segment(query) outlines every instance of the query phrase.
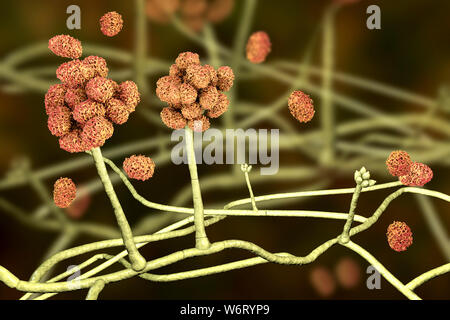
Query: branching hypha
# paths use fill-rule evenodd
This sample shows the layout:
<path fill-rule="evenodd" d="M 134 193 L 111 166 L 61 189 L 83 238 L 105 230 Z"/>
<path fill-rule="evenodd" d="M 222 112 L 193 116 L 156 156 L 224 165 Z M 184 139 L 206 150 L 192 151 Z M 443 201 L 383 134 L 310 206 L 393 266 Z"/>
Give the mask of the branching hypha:
<path fill-rule="evenodd" d="M 2 189 L 29 183 L 47 201 L 31 218 L 5 199 L 0 199 L 0 208 L 19 218 L 49 230 L 60 229 L 69 244 L 52 253 L 35 271 L 29 281 L 20 280 L 9 270 L 0 266 L 0 280 L 10 287 L 26 293 L 23 298 L 45 299 L 62 292 L 86 289 L 87 299 L 96 299 L 107 284 L 138 276 L 148 281 L 163 282 L 194 278 L 248 267 L 268 262 L 298 265 L 311 263 L 333 246 L 340 245 L 354 251 L 376 268 L 384 278 L 409 299 L 420 299 L 413 290 L 426 281 L 450 271 L 450 264 L 432 269 L 404 285 L 370 253 L 351 240 L 353 236 L 370 228 L 389 207 L 391 202 L 405 193 L 413 193 L 450 202 L 450 195 L 422 188 L 434 175 L 425 163 L 414 162 L 404 149 L 414 151 L 414 161 L 447 165 L 448 140 L 438 140 L 421 130 L 430 127 L 430 119 L 438 121 L 432 112 L 423 115 L 389 116 L 368 105 L 338 93 L 332 89 L 332 81 L 341 81 L 392 97 L 422 105 L 430 110 L 445 106 L 445 94 L 437 101 L 383 85 L 336 72 L 333 68 L 333 21 L 344 0 L 329 7 L 324 15 L 320 30 L 323 42 L 323 64 L 318 69 L 309 64 L 317 35 L 313 37 L 301 65 L 283 61 L 271 64 L 265 62 L 271 49 L 268 33 L 257 32 L 250 36 L 251 20 L 256 0 L 246 0 L 234 48 L 230 50 L 217 42 L 212 27 L 204 21 L 215 21 L 211 11 L 202 12 L 202 20 L 186 19 L 186 7 L 179 19 L 174 8 L 162 13 L 181 33 L 204 47 L 209 55 L 208 64 L 201 64 L 199 55 L 188 51 L 180 53 L 174 62 L 145 57 L 142 53 L 146 35 L 141 22 L 145 18 L 144 1 L 136 0 L 137 45 L 133 55 L 116 49 L 89 46 L 72 37 L 60 35 L 50 39 L 48 46 L 56 55 L 72 59 L 58 67 L 57 76 L 61 83 L 50 85 L 34 76 L 24 79 L 16 68 L 18 64 L 37 55 L 47 54 L 46 46 L 31 47 L 4 61 L 0 72 L 9 82 L 9 90 L 31 89 L 45 94 L 45 105 L 50 133 L 58 137 L 61 149 L 74 153 L 87 152 L 93 160 L 102 184 L 93 181 L 84 185 L 86 192 L 91 193 L 104 189 L 111 203 L 120 232 L 102 225 L 73 223 L 58 209 L 70 206 L 83 189 L 65 172 L 92 164 L 92 160 L 80 158 L 65 164 L 38 171 L 21 166 L 0 183 Z M 193 131 L 204 131 L 223 122 L 221 129 L 231 127 L 246 128 L 266 119 L 283 129 L 279 149 L 295 150 L 311 157 L 322 166 L 354 176 L 355 187 L 271 194 L 260 196 L 253 194 L 252 184 L 277 178 L 257 176 L 249 164 L 235 165 L 238 169 L 220 183 L 230 187 L 246 182 L 250 197 L 231 202 L 220 208 L 206 210 L 203 206 L 202 192 L 215 187 L 217 176 L 199 177 L 193 147 Z M 271 253 L 253 243 L 235 239 L 212 242 L 208 239 L 208 226 L 219 222 L 229 216 L 274 217 L 307 217 L 342 220 L 342 232 L 303 256 L 286 253 Z M 141 152 L 170 144 L 169 137 L 152 138 L 105 150 L 100 150 L 118 127 L 125 124 L 134 111 L 156 125 L 185 131 L 191 181 L 174 205 L 155 203 L 138 193 L 129 179 L 149 180 L 155 171 L 169 161 L 167 150 L 161 149 L 150 158 Z M 150 209 L 190 216 L 167 225 L 156 232 L 148 232 L 144 222 L 136 227 L 145 231 L 142 236 L 131 228 L 114 188 L 116 183 L 123 183 L 135 199 Z M 238 101 L 235 86 L 246 72 L 259 76 L 268 76 L 290 86 L 286 93 L 268 107 Z M 299 210 L 276 210 L 262 209 L 267 200 L 305 199 L 312 196 L 327 196 L 353 194 L 348 212 L 330 212 Z M 214 254 L 233 247 L 251 252 L 256 257 L 215 266 L 169 274 L 154 274 L 157 269 L 190 258 Z M 195 240 L 190 247 L 156 259 L 142 256 L 138 250 L 146 244 L 195 233 Z M 397 251 L 406 250 L 412 243 L 412 232 L 405 222 L 392 222 L 384 235 L 377 235 Z M 366 193 L 389 188 L 396 188 L 369 217 L 359 215 L 358 199 Z M 90 258 L 78 266 L 83 272 L 74 282 L 64 280 L 75 272 L 75 268 L 48 279 L 51 268 L 82 254 L 91 254 Z M 123 77 L 120 83 L 109 78 L 106 58 L 134 64 L 135 82 Z M 299 135 L 293 129 L 293 124 L 277 115 L 280 108 L 286 108 L 301 125 L 318 116 L 322 128 Z M 101 31 L 107 36 L 115 36 L 121 29 L 124 20 L 115 12 L 104 15 L 100 21 Z M 277 176 L 281 179 L 303 179 L 318 178 L 318 168 L 282 168 Z M 335 103 L 368 118 L 337 124 L 333 113 Z M 74 235 L 82 233 L 107 239 L 68 249 Z M 41 179 L 63 176 L 55 182 L 53 198 L 56 207 L 42 188 Z M 138 105 L 145 99 L 164 103 L 159 115 Z M 151 92 L 145 79 L 146 73 L 165 74 L 155 85 L 155 95 Z M 398 181 L 376 184 L 373 178 L 381 175 L 388 170 Z M 448 138 L 450 128 L 444 120 L 435 128 Z M 362 139 L 351 145 L 343 139 L 349 134 L 360 134 Z M 377 128 L 389 128 L 402 135 L 388 136 L 377 132 Z M 105 254 L 102 250 L 115 247 L 125 249 L 116 255 Z M 320 96 L 321 111 L 316 112 L 311 96 Z M 321 75 L 322 83 L 316 86 L 309 78 L 310 74 Z M 384 142 L 386 149 L 371 148 L 370 141 Z M 123 268 L 119 271 L 108 273 L 108 268 L 118 263 Z M 123 172 L 110 158 L 119 158 L 123 161 Z M 192 196 L 193 208 L 182 206 L 186 198 Z M 444 251 L 449 248 L 448 239 L 439 240 Z M 353 155 L 350 159 L 337 156 L 337 151 Z M 320 145 L 308 150 L 303 145 Z M 251 209 L 238 209 L 243 205 L 251 205 Z M 108 175 L 107 166 L 114 172 L 114 176 Z M 50 211 L 52 219 L 42 219 Z M 89 270 L 94 263 L 103 260 L 100 264 Z M 157 5 L 159 1 L 147 1 L 151 5 Z M 82 53 L 92 54 L 81 60 Z M 208 187 L 201 189 L 200 180 Z"/>

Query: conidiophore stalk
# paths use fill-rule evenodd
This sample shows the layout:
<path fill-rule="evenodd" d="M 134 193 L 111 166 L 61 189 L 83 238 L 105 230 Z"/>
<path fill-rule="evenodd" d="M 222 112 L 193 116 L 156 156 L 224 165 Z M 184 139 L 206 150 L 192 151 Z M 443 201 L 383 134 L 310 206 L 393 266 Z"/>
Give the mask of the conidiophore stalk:
<path fill-rule="evenodd" d="M 208 239 L 205 231 L 204 220 L 204 211 L 203 204 L 197 170 L 194 146 L 193 139 L 193 131 L 186 125 L 185 132 L 186 150 L 187 154 L 189 170 L 190 172 L 192 189 L 194 210 L 194 219 L 195 231 L 196 249 L 207 249 L 210 247 L 210 243 Z"/>
<path fill-rule="evenodd" d="M 350 236 L 349 234 L 351 226 L 353 222 L 356 209 L 359 197 L 363 188 L 369 187 L 375 185 L 375 180 L 370 180 L 370 172 L 365 169 L 367 168 L 363 167 L 359 170 L 356 170 L 354 174 L 354 178 L 357 185 L 353 194 L 349 211 L 346 223 L 344 226 L 343 231 L 339 238 L 339 244 L 347 244 L 350 240 Z"/>
<path fill-rule="evenodd" d="M 334 20 L 337 7 L 333 5 L 328 8 L 325 14 L 324 19 L 323 34 L 322 63 L 323 67 L 322 76 L 321 112 L 321 117 L 324 147 L 320 159 L 323 164 L 328 165 L 332 164 L 335 156 L 334 144 L 335 140 L 335 112 L 332 99 L 332 77 L 334 66 L 334 53 L 335 49 L 334 36 Z"/>
<path fill-rule="evenodd" d="M 246 182 L 249 192 L 251 200 L 252 207 L 254 211 L 258 211 L 252 188 L 249 177 L 249 172 L 250 172 L 252 168 L 251 164 L 249 167 L 249 165 L 245 163 L 241 165 L 241 171 L 243 171 L 245 178 Z"/>
<path fill-rule="evenodd" d="M 100 148 L 93 148 L 91 151 L 97 170 L 114 210 L 115 216 L 121 232 L 124 243 L 129 255 L 132 269 L 138 272 L 143 270 L 146 265 L 146 260 L 139 252 L 134 241 L 132 232 L 124 212 L 117 196 L 115 192 L 107 171 Z"/>
<path fill-rule="evenodd" d="M 357 184 L 357 185 L 354 192 L 352 197 L 351 204 L 347 220 L 342 233 L 340 237 L 339 242 L 342 244 L 348 243 L 350 240 L 349 233 L 351 226 L 352 225 L 357 204 L 362 188 L 361 184 Z"/>

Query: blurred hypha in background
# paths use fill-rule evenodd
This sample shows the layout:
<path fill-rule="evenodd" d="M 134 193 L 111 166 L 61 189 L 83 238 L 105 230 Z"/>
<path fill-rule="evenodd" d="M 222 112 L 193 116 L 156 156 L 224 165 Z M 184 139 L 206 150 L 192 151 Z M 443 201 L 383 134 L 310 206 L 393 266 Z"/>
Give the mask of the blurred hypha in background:
<path fill-rule="evenodd" d="M 182 20 L 188 27 L 197 32 L 203 29 L 203 26 L 207 23 L 218 23 L 222 21 L 230 15 L 234 6 L 234 0 L 147 0 L 146 12 L 149 19 L 158 23 L 169 24 L 174 14 L 179 14 Z"/>

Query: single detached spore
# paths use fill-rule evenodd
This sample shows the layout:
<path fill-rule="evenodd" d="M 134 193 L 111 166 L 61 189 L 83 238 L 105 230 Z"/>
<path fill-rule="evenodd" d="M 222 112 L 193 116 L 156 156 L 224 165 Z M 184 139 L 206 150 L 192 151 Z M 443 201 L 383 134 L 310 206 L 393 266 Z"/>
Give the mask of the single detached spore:
<path fill-rule="evenodd" d="M 406 151 L 398 150 L 396 151 L 391 152 L 386 161 L 386 165 L 390 174 L 394 176 L 402 176 L 408 174 L 410 170 L 412 163 L 411 159 L 409 155 Z"/>
<path fill-rule="evenodd" d="M 234 76 L 232 69 L 226 66 L 219 67 L 217 71 L 210 65 L 201 65 L 198 54 L 190 52 L 183 52 L 178 55 L 174 64 L 172 64 L 169 70 L 169 75 L 164 76 L 159 79 L 156 84 L 156 94 L 161 101 L 168 103 L 168 107 L 164 108 L 161 113 L 162 122 L 172 129 L 181 129 L 188 125 L 193 131 L 206 131 L 210 126 L 210 122 L 209 118 L 216 118 L 223 114 L 228 108 L 229 102 L 223 91 L 228 91 L 233 84 Z"/>
<path fill-rule="evenodd" d="M 174 108 L 172 107 L 166 107 L 161 111 L 160 115 L 163 122 L 166 126 L 172 129 L 181 129 L 185 127 L 187 123 L 186 119 L 183 117 L 181 113 Z"/>
<path fill-rule="evenodd" d="M 62 57 L 70 58 L 75 59 L 79 58 L 82 54 L 82 46 L 80 41 L 68 35 L 58 35 L 51 38 L 48 43 L 48 48 L 55 54 Z"/>
<path fill-rule="evenodd" d="M 269 37 L 267 33 L 263 31 L 259 31 L 252 34 L 249 38 L 246 47 L 246 55 L 248 60 L 253 63 L 258 64 L 264 62 L 267 56 L 271 50 L 271 42 Z"/>

